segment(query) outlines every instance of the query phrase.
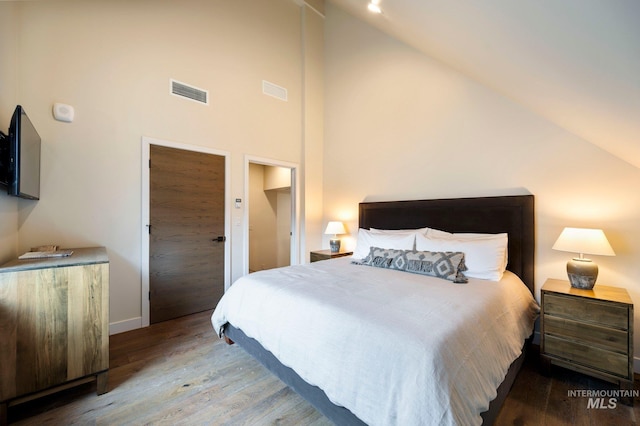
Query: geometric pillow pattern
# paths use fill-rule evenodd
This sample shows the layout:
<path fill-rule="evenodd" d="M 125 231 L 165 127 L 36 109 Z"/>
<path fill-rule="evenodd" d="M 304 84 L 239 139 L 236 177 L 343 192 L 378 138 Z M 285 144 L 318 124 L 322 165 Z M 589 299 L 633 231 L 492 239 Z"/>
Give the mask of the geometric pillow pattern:
<path fill-rule="evenodd" d="M 432 276 L 449 280 L 455 283 L 465 283 L 469 281 L 463 272 L 466 268 L 464 260 L 464 253 L 460 252 L 436 252 L 409 250 L 387 249 L 376 247 L 371 247 L 368 256 L 363 259 L 360 263 L 364 265 L 397 270 Z"/>

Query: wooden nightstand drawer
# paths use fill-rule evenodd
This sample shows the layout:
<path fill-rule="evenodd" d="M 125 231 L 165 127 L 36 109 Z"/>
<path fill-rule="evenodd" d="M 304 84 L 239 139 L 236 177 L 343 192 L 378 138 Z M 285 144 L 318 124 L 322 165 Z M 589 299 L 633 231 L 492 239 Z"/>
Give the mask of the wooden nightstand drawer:
<path fill-rule="evenodd" d="M 567 339 L 575 341 L 579 343 L 594 345 L 602 349 L 617 352 L 626 355 L 628 347 L 628 332 L 609 328 L 553 316 L 545 314 L 544 319 L 544 334 L 549 335 L 561 336 Z"/>
<path fill-rule="evenodd" d="M 623 330 L 627 330 L 629 325 L 628 320 L 628 308 L 611 303 L 594 300 L 587 300 L 579 298 L 545 293 L 543 302 L 546 314 L 577 320 L 581 322 L 587 322 L 617 328 Z"/>
<path fill-rule="evenodd" d="M 611 374 L 624 378 L 628 378 L 628 359 L 627 355 L 604 350 L 586 344 L 582 344 L 553 336 L 545 335 L 545 354 L 549 356 L 555 356 L 564 359 Z"/>

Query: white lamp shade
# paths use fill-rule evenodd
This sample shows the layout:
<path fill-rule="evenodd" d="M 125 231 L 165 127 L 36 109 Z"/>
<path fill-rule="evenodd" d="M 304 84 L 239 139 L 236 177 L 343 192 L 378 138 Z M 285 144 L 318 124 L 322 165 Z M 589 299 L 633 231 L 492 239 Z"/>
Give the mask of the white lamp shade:
<path fill-rule="evenodd" d="M 571 252 L 582 254 L 586 254 L 610 256 L 616 256 L 604 233 L 601 229 L 575 228 L 566 227 L 562 232 L 551 249 L 562 251 Z"/>
<path fill-rule="evenodd" d="M 325 230 L 325 234 L 337 235 L 340 234 L 346 234 L 346 231 L 344 226 L 342 222 L 338 221 L 330 221 L 327 226 Z"/>

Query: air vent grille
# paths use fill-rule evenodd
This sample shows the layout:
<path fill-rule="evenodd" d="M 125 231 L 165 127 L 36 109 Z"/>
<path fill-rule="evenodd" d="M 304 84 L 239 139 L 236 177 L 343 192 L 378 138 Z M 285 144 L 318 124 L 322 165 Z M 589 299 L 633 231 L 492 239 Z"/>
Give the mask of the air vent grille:
<path fill-rule="evenodd" d="M 271 96 L 279 99 L 284 101 L 288 101 L 287 93 L 287 89 L 270 82 L 263 80 L 262 84 L 263 94 Z"/>
<path fill-rule="evenodd" d="M 174 95 L 179 96 L 202 104 L 209 105 L 209 100 L 208 91 L 171 79 L 170 82 L 170 93 Z"/>

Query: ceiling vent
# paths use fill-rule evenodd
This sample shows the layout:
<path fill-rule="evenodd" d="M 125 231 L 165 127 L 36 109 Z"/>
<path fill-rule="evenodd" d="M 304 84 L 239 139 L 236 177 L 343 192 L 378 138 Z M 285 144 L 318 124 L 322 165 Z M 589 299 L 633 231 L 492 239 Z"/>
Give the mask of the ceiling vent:
<path fill-rule="evenodd" d="M 202 104 L 209 105 L 209 100 L 208 91 L 171 79 L 170 82 L 170 93 L 176 96 L 179 96 Z"/>
<path fill-rule="evenodd" d="M 287 89 L 267 81 L 263 80 L 262 85 L 263 94 L 271 96 L 279 99 L 284 101 L 288 101 L 287 94 Z"/>

